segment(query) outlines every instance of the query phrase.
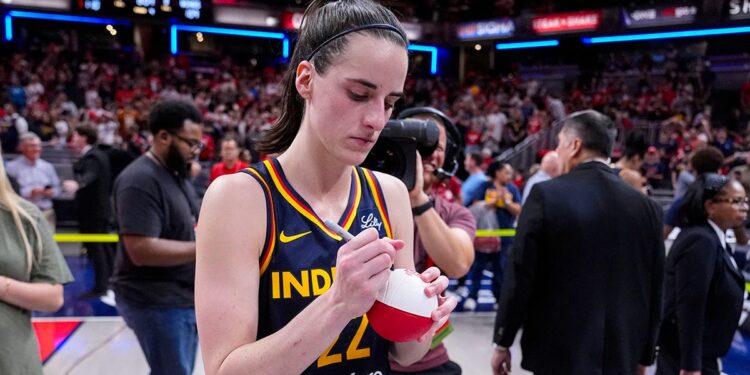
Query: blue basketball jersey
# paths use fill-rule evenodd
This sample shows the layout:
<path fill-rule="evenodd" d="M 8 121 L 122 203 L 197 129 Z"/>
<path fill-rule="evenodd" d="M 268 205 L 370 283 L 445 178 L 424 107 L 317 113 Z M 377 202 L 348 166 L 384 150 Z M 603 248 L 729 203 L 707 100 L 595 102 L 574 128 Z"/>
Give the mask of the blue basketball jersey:
<path fill-rule="evenodd" d="M 283 327 L 318 296 L 329 289 L 335 277 L 335 267 L 338 248 L 343 245 L 341 237 L 328 229 L 306 201 L 289 184 L 279 163 L 275 158 L 254 165 L 242 172 L 252 175 L 264 189 L 268 215 L 265 243 L 260 259 L 260 269 L 258 339 L 271 335 Z M 350 322 L 337 338 L 317 360 L 305 370 L 302 374 L 337 374 L 376 375 L 389 373 L 388 354 L 389 342 L 377 335 L 371 328 L 365 315 Z M 381 237 L 393 237 L 385 201 L 379 183 L 371 171 L 358 167 L 353 167 L 347 208 L 338 220 L 338 224 L 354 235 L 368 228 L 377 228 Z"/>

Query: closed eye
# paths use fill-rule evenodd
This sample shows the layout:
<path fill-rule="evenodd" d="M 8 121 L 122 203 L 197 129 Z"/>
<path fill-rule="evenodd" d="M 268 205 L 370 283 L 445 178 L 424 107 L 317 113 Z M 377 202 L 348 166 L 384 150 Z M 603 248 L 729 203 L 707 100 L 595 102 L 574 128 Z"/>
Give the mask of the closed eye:
<path fill-rule="evenodd" d="M 365 95 L 361 95 L 353 92 L 349 92 L 349 97 L 354 101 L 359 102 L 363 102 L 367 100 L 369 96 Z"/>

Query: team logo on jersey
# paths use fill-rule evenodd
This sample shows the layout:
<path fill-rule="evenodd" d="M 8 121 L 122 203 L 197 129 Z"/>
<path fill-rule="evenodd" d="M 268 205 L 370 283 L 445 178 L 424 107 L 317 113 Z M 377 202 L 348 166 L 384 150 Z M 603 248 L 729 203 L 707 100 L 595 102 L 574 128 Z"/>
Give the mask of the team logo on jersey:
<path fill-rule="evenodd" d="M 281 235 L 280 233 L 279 239 L 281 243 L 288 243 L 294 241 L 311 233 L 311 231 L 309 231 L 289 236 L 286 235 L 282 229 Z"/>
<path fill-rule="evenodd" d="M 376 228 L 377 228 L 379 232 L 383 223 L 372 213 L 370 213 L 370 214 L 366 216 L 362 216 L 360 219 L 360 224 L 362 230 L 375 227 Z"/>

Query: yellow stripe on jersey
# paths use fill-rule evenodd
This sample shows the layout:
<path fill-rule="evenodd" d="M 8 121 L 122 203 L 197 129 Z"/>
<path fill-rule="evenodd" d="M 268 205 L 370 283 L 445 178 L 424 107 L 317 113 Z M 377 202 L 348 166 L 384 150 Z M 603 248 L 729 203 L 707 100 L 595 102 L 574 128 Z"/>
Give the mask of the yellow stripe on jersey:
<path fill-rule="evenodd" d="M 289 189 L 282 180 L 275 166 L 270 160 L 266 160 L 264 163 L 277 189 L 284 198 L 292 207 L 318 227 L 325 233 L 332 238 L 338 241 L 343 239 L 334 232 L 327 228 L 323 222 L 312 210 L 307 208 L 293 196 Z M 355 171 L 355 179 L 356 181 L 355 200 L 347 218 L 347 225 L 343 228 L 348 229 L 351 225 L 356 215 L 356 211 L 359 205 L 361 197 L 361 185 Z"/>
<path fill-rule="evenodd" d="M 256 170 L 252 168 L 247 168 L 246 170 L 256 176 L 259 182 L 263 185 L 267 200 L 269 203 L 268 212 L 267 214 L 270 219 L 270 232 L 267 231 L 266 247 L 263 250 L 260 262 L 260 275 L 262 275 L 269 266 L 275 248 L 276 234 L 276 230 L 274 206 L 270 188 L 266 182 Z"/>
<path fill-rule="evenodd" d="M 383 195 L 381 190 L 374 180 L 375 179 L 371 172 L 366 169 L 362 169 L 365 173 L 365 177 L 372 192 L 373 197 L 377 208 L 379 212 L 384 224 L 387 238 L 393 238 L 390 221 L 385 209 L 385 205 L 383 200 L 384 195 Z"/>
<path fill-rule="evenodd" d="M 362 194 L 362 188 L 360 178 L 357 172 L 356 167 L 352 167 L 354 171 L 355 181 L 355 188 L 354 201 L 350 210 L 348 216 L 344 221 L 343 228 L 348 231 L 353 223 L 357 215 L 356 215 L 358 210 Z"/>

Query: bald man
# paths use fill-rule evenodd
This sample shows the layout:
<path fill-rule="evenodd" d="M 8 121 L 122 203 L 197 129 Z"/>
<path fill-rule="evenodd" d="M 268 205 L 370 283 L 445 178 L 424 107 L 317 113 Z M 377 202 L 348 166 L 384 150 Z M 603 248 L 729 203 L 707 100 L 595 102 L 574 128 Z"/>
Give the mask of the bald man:
<path fill-rule="evenodd" d="M 541 162 L 539 171 L 530 177 L 524 188 L 522 196 L 522 204 L 525 202 L 530 192 L 532 187 L 536 184 L 550 179 L 556 177 L 560 174 L 561 166 L 559 156 L 556 151 L 550 151 L 544 155 Z"/>

